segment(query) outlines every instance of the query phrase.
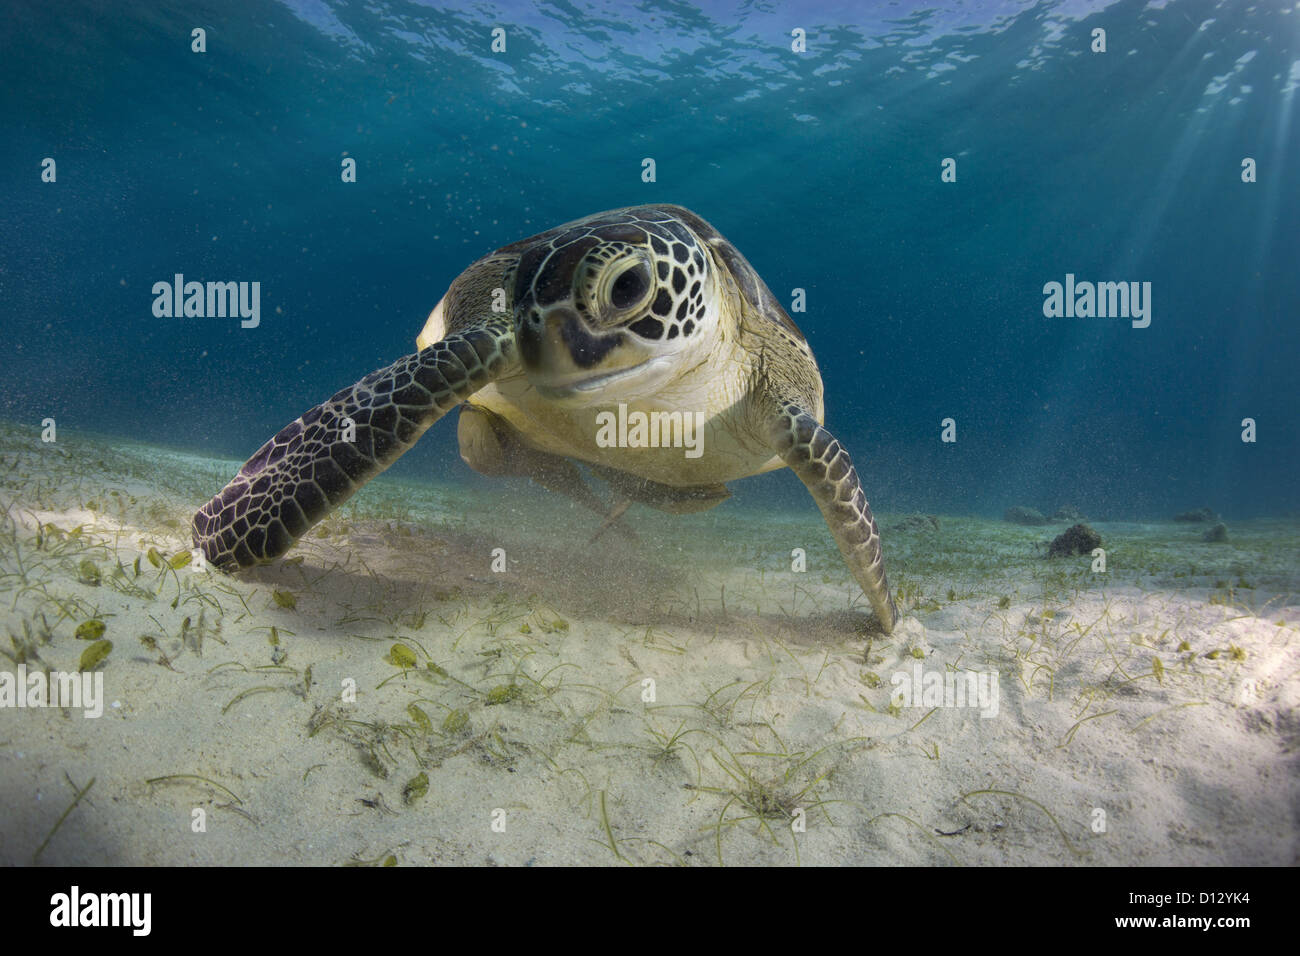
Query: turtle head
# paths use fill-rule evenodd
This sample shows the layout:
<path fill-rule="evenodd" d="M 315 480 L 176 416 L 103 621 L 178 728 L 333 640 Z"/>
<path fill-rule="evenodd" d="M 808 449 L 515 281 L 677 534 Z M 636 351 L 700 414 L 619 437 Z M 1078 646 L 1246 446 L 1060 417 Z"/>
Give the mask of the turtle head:
<path fill-rule="evenodd" d="M 591 218 L 541 236 L 521 254 L 507 285 L 512 285 L 516 344 L 528 378 L 541 395 L 566 405 L 581 406 L 634 399 L 651 394 L 695 363 L 682 359 L 718 323 L 711 258 L 703 241 L 681 220 L 665 212 L 648 219 L 626 210 Z"/>

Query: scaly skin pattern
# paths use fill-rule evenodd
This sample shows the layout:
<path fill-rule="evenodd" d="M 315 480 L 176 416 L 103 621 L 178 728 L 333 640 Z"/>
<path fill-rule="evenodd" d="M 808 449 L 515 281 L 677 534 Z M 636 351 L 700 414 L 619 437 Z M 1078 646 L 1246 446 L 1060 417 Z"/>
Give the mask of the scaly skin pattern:
<path fill-rule="evenodd" d="M 892 632 L 899 616 L 888 586 L 878 529 L 849 454 L 833 435 L 797 404 L 788 403 L 783 406 L 772 427 L 773 443 L 778 453 L 811 493 L 836 541 L 843 558 L 871 604 L 880 625 L 886 634 Z"/>
<path fill-rule="evenodd" d="M 305 413 L 264 444 L 228 485 L 195 515 L 192 525 L 194 544 L 202 549 L 207 561 L 226 571 L 267 563 L 285 553 L 307 530 L 400 456 L 435 422 L 495 376 L 510 359 L 514 346 L 508 323 L 459 333 L 375 372 Z"/>

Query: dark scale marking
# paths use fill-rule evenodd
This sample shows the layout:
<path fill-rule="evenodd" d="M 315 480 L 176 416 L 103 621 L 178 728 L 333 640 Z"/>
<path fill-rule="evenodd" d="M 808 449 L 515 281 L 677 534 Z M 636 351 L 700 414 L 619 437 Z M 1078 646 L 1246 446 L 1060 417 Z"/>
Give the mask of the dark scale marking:
<path fill-rule="evenodd" d="M 647 317 L 632 324 L 629 328 L 635 333 L 643 337 L 650 339 L 658 339 L 662 337 L 664 333 L 664 327 L 662 322 L 655 318 Z"/>
<path fill-rule="evenodd" d="M 390 455 L 395 447 L 399 445 L 396 435 L 386 431 L 378 430 L 372 430 L 374 452 L 377 458 L 381 459 L 387 459 Z"/>
<path fill-rule="evenodd" d="M 695 324 L 692 320 L 688 320 L 683 324 L 682 333 L 685 336 L 689 336 L 694 330 Z"/>
<path fill-rule="evenodd" d="M 427 404 L 429 399 L 429 392 L 418 384 L 413 383 L 392 394 L 392 401 L 399 406 L 419 406 Z"/>
<path fill-rule="evenodd" d="M 532 283 L 534 299 L 538 304 L 545 306 L 568 298 L 572 293 L 572 277 L 577 266 L 588 252 L 599 244 L 599 240 L 586 235 L 558 249 L 548 258 Z"/>
<path fill-rule="evenodd" d="M 350 443 L 344 442 L 338 442 L 329 447 L 330 458 L 350 480 L 355 480 L 363 474 L 370 464 L 360 455 Z"/>
<path fill-rule="evenodd" d="M 313 483 L 308 482 L 301 485 L 295 493 L 294 500 L 302 510 L 309 522 L 313 523 L 321 518 L 329 509 L 329 503 L 322 490 Z"/>
<path fill-rule="evenodd" d="M 658 278 L 662 281 L 667 281 L 671 267 L 667 261 L 663 260 L 658 260 L 656 267 Z"/>
<path fill-rule="evenodd" d="M 240 469 L 240 475 L 250 477 L 262 471 L 267 465 L 273 452 L 278 452 L 279 457 L 283 455 L 284 447 L 276 445 L 276 439 L 271 439 Z"/>
<path fill-rule="evenodd" d="M 245 542 L 242 538 L 235 545 L 232 557 L 235 564 L 240 567 L 248 567 L 258 563 L 266 557 L 263 555 L 256 555 Z"/>
<path fill-rule="evenodd" d="M 580 224 L 565 231 L 553 239 L 550 244 L 555 250 L 571 244 L 590 235 L 590 227 Z"/>
<path fill-rule="evenodd" d="M 667 317 L 672 310 L 673 300 L 667 289 L 661 288 L 658 293 L 652 305 L 652 311 L 657 315 L 663 317 Z"/>
<path fill-rule="evenodd" d="M 652 247 L 654 238 L 657 237 L 662 240 L 662 250 L 655 250 L 662 254 L 667 254 L 668 244 L 673 240 L 673 235 L 662 222 L 642 221 L 641 225 L 647 234 L 651 237 Z"/>
<path fill-rule="evenodd" d="M 310 524 L 297 500 L 293 498 L 286 498 L 283 504 L 281 517 L 291 537 L 296 539 L 306 532 Z"/>
<path fill-rule="evenodd" d="M 687 301 L 683 300 L 678 307 L 676 311 L 675 318 L 679 320 L 685 318 L 689 303 Z"/>
<path fill-rule="evenodd" d="M 312 466 L 311 481 L 324 492 L 328 498 L 332 501 L 348 489 L 351 483 L 340 467 L 329 458 L 316 460 Z M 323 449 L 319 454 L 328 454 L 328 449 Z M 258 494 L 257 488 L 251 489 L 253 494 Z"/>
<path fill-rule="evenodd" d="M 549 248 L 544 246 L 531 249 L 521 256 L 515 276 L 515 286 L 513 292 L 513 297 L 516 302 L 524 301 L 531 288 L 533 278 L 537 273 L 551 252 Z"/>
<path fill-rule="evenodd" d="M 560 327 L 560 334 L 575 364 L 583 368 L 592 368 L 622 342 L 622 336 L 614 335 L 599 337 L 592 336 L 577 318 L 569 317 Z"/>
<path fill-rule="evenodd" d="M 851 507 L 851 502 L 853 498 L 853 489 L 858 485 L 859 481 L 855 468 L 850 466 L 843 482 L 837 485 L 836 490 L 836 499 L 843 502 Z"/>
<path fill-rule="evenodd" d="M 411 445 L 419 436 L 419 429 L 416 423 L 409 420 L 404 417 L 399 420 L 395 432 L 395 436 L 399 444 L 404 445 Z"/>
<path fill-rule="evenodd" d="M 679 328 L 677 324 L 673 324 L 668 328 L 667 339 L 671 340 L 677 337 L 679 333 Z"/>
<path fill-rule="evenodd" d="M 391 432 L 396 422 L 397 416 L 397 410 L 392 404 L 386 404 L 374 410 L 369 417 L 368 425 L 372 430 L 376 429 L 383 433 Z"/>
<path fill-rule="evenodd" d="M 478 354 L 471 343 L 462 338 L 458 338 L 450 341 L 447 348 L 459 361 L 462 367 L 467 370 L 479 363 Z"/>
<path fill-rule="evenodd" d="M 373 432 L 368 428 L 356 430 L 356 439 L 353 445 L 360 454 L 369 459 L 374 460 L 376 457 L 373 444 Z"/>
<path fill-rule="evenodd" d="M 689 251 L 687 246 L 681 242 L 673 243 L 672 251 L 674 260 L 679 263 L 685 263 L 689 257 Z"/>
<path fill-rule="evenodd" d="M 686 276 L 680 268 L 673 269 L 673 278 L 672 283 L 674 292 L 680 295 L 683 291 L 686 285 Z"/>
<path fill-rule="evenodd" d="M 477 330 L 465 333 L 464 340 L 468 342 L 474 350 L 476 356 L 481 364 L 486 364 L 490 361 L 501 360 L 501 349 L 495 337 L 487 332 Z"/>
<path fill-rule="evenodd" d="M 613 243 L 640 243 L 645 240 L 645 232 L 637 226 L 624 222 L 608 221 L 603 224 L 590 227 L 591 231 L 597 235 L 602 241 Z"/>
<path fill-rule="evenodd" d="M 263 551 L 263 559 L 272 558 L 288 550 L 293 545 L 293 538 L 278 518 L 267 529 L 266 541 Z"/>
<path fill-rule="evenodd" d="M 675 216 L 664 221 L 663 227 L 676 241 L 681 243 L 690 248 L 695 247 L 696 243 L 695 237 L 689 229 L 681 222 Z"/>

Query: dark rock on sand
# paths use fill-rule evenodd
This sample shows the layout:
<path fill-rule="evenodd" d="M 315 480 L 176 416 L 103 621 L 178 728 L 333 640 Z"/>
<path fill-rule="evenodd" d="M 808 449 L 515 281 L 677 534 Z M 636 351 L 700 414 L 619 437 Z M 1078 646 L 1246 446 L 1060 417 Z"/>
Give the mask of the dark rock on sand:
<path fill-rule="evenodd" d="M 933 532 L 938 531 L 940 526 L 937 516 L 933 515 L 915 513 L 902 516 L 891 523 L 890 531 L 915 532 Z"/>
<path fill-rule="evenodd" d="M 1048 548 L 1048 557 L 1059 557 L 1076 555 L 1089 554 L 1096 548 L 1100 547 L 1102 542 L 1100 535 L 1086 524 L 1076 524 L 1053 540 Z"/>
<path fill-rule="evenodd" d="M 1215 525 L 1204 533 L 1201 540 L 1205 542 L 1216 543 L 1226 542 L 1228 539 L 1227 529 L 1225 524 L 1221 522 Z"/>
<path fill-rule="evenodd" d="M 1217 522 L 1219 517 L 1216 513 L 1207 507 L 1181 513 L 1174 516 L 1173 520 L 1177 522 L 1194 523 L 1210 523 Z"/>
<path fill-rule="evenodd" d="M 1035 509 L 1021 506 L 1014 506 L 1004 511 L 1004 520 L 1008 522 L 1023 525 L 1034 526 L 1046 524 L 1047 520 L 1042 514 Z"/>

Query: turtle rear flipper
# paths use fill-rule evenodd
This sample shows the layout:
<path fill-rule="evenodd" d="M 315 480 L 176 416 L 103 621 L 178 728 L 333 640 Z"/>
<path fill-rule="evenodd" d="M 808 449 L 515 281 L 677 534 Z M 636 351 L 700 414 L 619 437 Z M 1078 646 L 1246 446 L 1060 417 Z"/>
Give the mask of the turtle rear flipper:
<path fill-rule="evenodd" d="M 638 540 L 634 531 L 624 523 L 616 522 L 623 512 L 611 517 L 605 504 L 590 488 L 573 462 L 530 446 L 509 422 L 487 410 L 466 402 L 459 411 L 458 438 L 462 460 L 475 471 L 486 476 L 510 476 L 527 478 L 548 491 L 567 497 L 604 518 L 605 522 L 592 541 L 613 524 L 624 537 L 633 542 Z"/>
<path fill-rule="evenodd" d="M 883 630 L 891 633 L 899 616 L 888 586 L 878 530 L 850 456 L 837 439 L 809 413 L 796 404 L 787 403 L 782 406 L 771 431 L 773 446 L 782 459 L 804 483 L 818 505 L 846 563 L 868 599 Z"/>
<path fill-rule="evenodd" d="M 730 497 L 732 492 L 723 484 L 702 485 L 682 487 L 666 485 L 638 475 L 593 463 L 588 466 L 593 473 L 608 483 L 619 496 L 669 514 L 691 514 L 711 509 Z"/>
<path fill-rule="evenodd" d="M 286 426 L 249 460 L 230 483 L 193 517 L 193 540 L 210 563 L 226 571 L 267 563 L 285 553 L 306 531 L 405 453 L 431 425 L 470 395 L 494 380 L 509 364 L 515 350 L 509 326 L 503 323 L 462 331 L 366 376 Z"/>

